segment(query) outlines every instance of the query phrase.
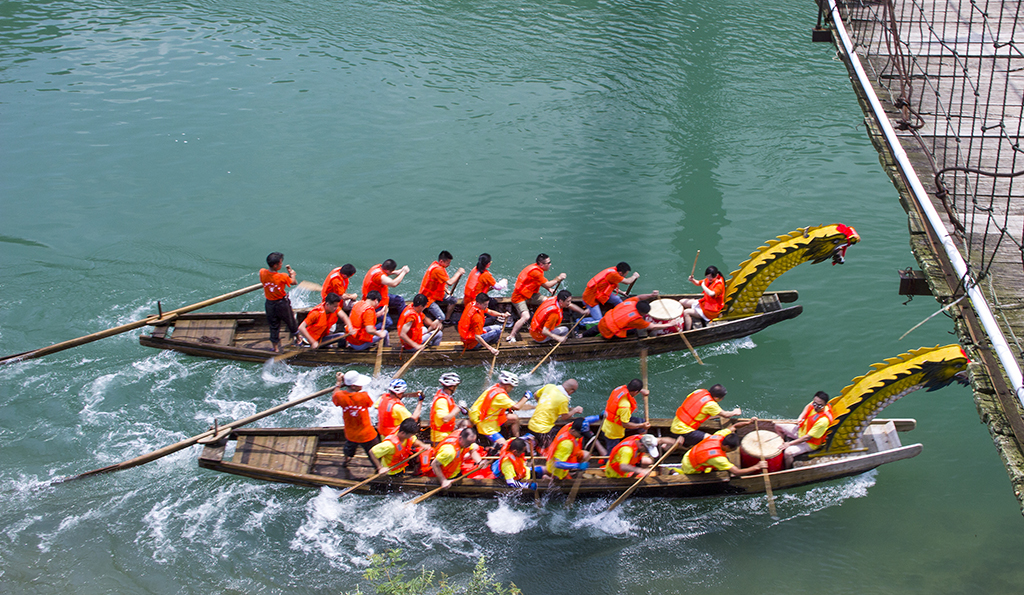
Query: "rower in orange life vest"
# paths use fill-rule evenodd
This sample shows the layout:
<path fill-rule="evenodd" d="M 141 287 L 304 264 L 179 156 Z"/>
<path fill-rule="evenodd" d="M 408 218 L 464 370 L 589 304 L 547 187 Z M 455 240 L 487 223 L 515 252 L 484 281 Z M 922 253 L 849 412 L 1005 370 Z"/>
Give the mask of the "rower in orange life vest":
<path fill-rule="evenodd" d="M 437 322 L 448 322 L 454 310 L 456 303 L 454 296 L 447 296 L 448 289 L 455 286 L 465 273 L 465 269 L 459 268 L 450 279 L 446 270 L 451 264 L 453 257 L 451 253 L 446 250 L 441 250 L 437 260 L 430 265 L 424 274 L 419 292 L 428 298 L 427 313 Z M 446 312 L 442 313 L 441 305 L 447 306 Z"/>
<path fill-rule="evenodd" d="M 346 264 L 332 270 L 328 275 L 322 285 L 321 293 L 322 301 L 326 299 L 327 295 L 332 292 L 338 294 L 342 299 L 342 309 L 346 311 L 350 310 L 353 303 L 359 299 L 358 295 L 354 293 L 349 293 L 348 289 L 351 277 L 357 272 L 355 266 L 351 264 Z"/>
<path fill-rule="evenodd" d="M 369 457 L 378 473 L 386 471 L 388 475 L 394 476 L 402 473 L 413 460 L 415 452 L 429 449 L 415 436 L 419 429 L 419 423 L 412 418 L 403 420 L 393 433 L 385 437 L 383 441 L 370 449 Z"/>
<path fill-rule="evenodd" d="M 698 282 L 693 276 L 689 276 L 689 281 L 702 289 L 703 295 L 699 300 L 689 299 L 681 299 L 680 302 L 684 309 L 685 330 L 690 330 L 695 320 L 701 320 L 705 325 L 718 316 L 724 307 L 725 299 L 725 282 L 724 278 L 715 266 L 708 266 L 705 271 L 705 278 Z"/>
<path fill-rule="evenodd" d="M 706 433 L 698 429 L 705 420 L 713 417 L 729 418 L 738 417 L 742 412 L 738 407 L 729 412 L 723 411 L 719 404 L 728 392 L 721 384 L 716 384 L 708 389 L 698 389 L 690 393 L 678 408 L 670 428 L 670 433 L 674 436 L 681 436 L 684 440 L 683 445 L 688 447 L 696 444 L 706 437 Z"/>
<path fill-rule="evenodd" d="M 453 372 L 449 372 L 442 375 L 439 380 L 441 386 L 436 393 L 431 404 L 430 413 L 431 442 L 437 444 L 456 429 L 456 417 L 460 411 L 464 414 L 468 414 L 468 409 L 457 404 L 453 398 L 454 394 L 461 382 L 460 376 Z"/>
<path fill-rule="evenodd" d="M 583 293 L 582 300 L 589 309 L 589 315 L 580 321 L 580 325 L 588 325 L 596 323 L 602 318 L 602 305 L 609 309 L 613 308 L 622 302 L 620 295 L 618 283 L 634 283 L 639 277 L 639 273 L 635 272 L 628 278 L 624 278 L 631 270 L 630 264 L 621 261 L 614 267 L 610 267 L 602 271 L 589 280 Z"/>
<path fill-rule="evenodd" d="M 389 335 L 387 331 L 376 327 L 377 315 L 376 309 L 380 302 L 381 296 L 376 290 L 369 292 L 364 299 L 354 304 L 351 311 L 347 342 L 349 348 L 359 351 L 367 350 L 379 341 L 383 341 L 386 347 L 389 343 Z"/>
<path fill-rule="evenodd" d="M 648 330 L 657 330 L 671 327 L 673 323 L 652 323 L 644 318 L 650 311 L 650 305 L 649 301 L 658 297 L 658 291 L 627 299 L 613 308 L 603 316 L 596 326 L 590 328 L 583 333 L 583 337 L 591 337 L 600 334 L 604 339 L 623 338 L 629 335 L 646 336 Z"/>
<path fill-rule="evenodd" d="M 377 406 L 378 418 L 378 431 L 381 436 L 387 436 L 406 419 L 412 419 L 419 423 L 424 397 L 422 391 L 416 391 L 405 395 L 407 388 L 407 382 L 401 379 L 395 379 L 389 385 L 387 390 L 380 400 Z M 402 397 L 418 397 L 417 405 L 411 414 L 401 401 Z"/>
<path fill-rule="evenodd" d="M 723 429 L 712 435 L 707 436 L 684 454 L 680 467 L 672 470 L 677 473 L 688 474 L 700 474 L 717 471 L 728 471 L 731 476 L 740 476 L 759 472 L 767 468 L 767 462 L 760 461 L 749 467 L 739 469 L 728 460 L 727 455 L 735 450 L 741 444 L 738 436 L 730 429 Z M 754 421 L 753 419 L 747 422 L 742 422 L 735 425 L 737 429 Z"/>
<path fill-rule="evenodd" d="M 783 443 L 785 464 L 786 468 L 792 468 L 794 458 L 820 448 L 825 442 L 828 428 L 835 423 L 834 413 L 828 402 L 829 398 L 828 394 L 822 391 L 818 391 L 799 416 L 797 424 L 776 424 L 775 426 L 789 441 Z"/>
<path fill-rule="evenodd" d="M 470 271 L 465 284 L 463 304 L 467 305 L 474 302 L 478 294 L 482 293 L 487 294 L 492 288 L 499 291 L 503 291 L 507 286 L 507 279 L 503 279 L 496 281 L 493 275 L 489 271 L 489 266 L 492 260 L 488 253 L 483 253 L 478 256 L 478 261 L 475 267 Z M 493 309 L 496 307 L 496 302 L 487 306 Z"/>
<path fill-rule="evenodd" d="M 508 416 L 508 409 L 519 410 L 527 403 L 529 397 L 525 396 L 518 401 L 514 403 L 508 395 L 508 391 L 516 387 L 519 382 L 518 376 L 512 372 L 500 371 L 498 378 L 498 382 L 484 391 L 473 404 L 469 411 L 469 418 L 474 423 L 479 434 L 488 438 L 494 444 L 499 446 L 504 444 L 506 440 L 501 433 L 502 426 L 508 425 L 513 437 L 519 437 L 519 420 L 516 415 Z"/>
<path fill-rule="evenodd" d="M 454 432 L 432 447 L 429 454 L 431 474 L 438 480 L 442 488 L 450 487 L 452 480 L 461 474 L 463 461 L 470 454 L 475 467 L 482 461 L 476 441 L 478 433 L 471 427 L 467 427 Z"/>
<path fill-rule="evenodd" d="M 655 436 L 647 434 L 639 434 L 629 436 L 619 441 L 609 454 L 608 461 L 605 467 L 605 477 L 612 478 L 643 477 L 647 476 L 654 461 L 658 456 L 658 440 Z"/>
<path fill-rule="evenodd" d="M 293 337 L 298 333 L 298 327 L 286 289 L 296 283 L 296 273 L 289 265 L 285 265 L 288 274 L 280 273 L 283 261 L 283 254 L 279 252 L 273 252 L 267 256 L 266 261 L 269 269 L 260 269 L 259 274 L 265 294 L 265 308 L 270 334 L 271 347 L 274 352 L 280 352 L 280 326 L 283 321 Z"/>
<path fill-rule="evenodd" d="M 546 468 L 547 473 L 554 479 L 564 479 L 568 476 L 570 471 L 584 472 L 589 466 L 590 453 L 584 449 L 584 445 L 590 442 L 593 438 L 589 424 L 584 418 L 575 418 L 573 422 L 562 427 L 545 453 L 547 459 Z"/>
<path fill-rule="evenodd" d="M 508 487 L 515 489 L 523 489 L 536 490 L 538 485 L 533 480 L 543 477 L 545 473 L 543 466 L 530 467 L 527 463 L 526 454 L 528 443 L 522 438 L 516 438 L 509 441 L 502 447 L 497 460 L 492 463 L 490 470 L 493 477 L 499 479 L 503 479 Z"/>
<path fill-rule="evenodd" d="M 470 350 L 475 349 L 482 345 L 495 355 L 499 352 L 491 343 L 496 343 L 500 336 L 503 327 L 499 325 L 485 326 L 486 317 L 490 315 L 504 322 L 508 315 L 489 309 L 487 305 L 490 299 L 485 293 L 479 293 L 473 302 L 466 304 L 457 328 L 464 345 L 464 350 Z"/>
<path fill-rule="evenodd" d="M 298 328 L 298 333 L 313 349 L 317 349 L 322 342 L 335 340 L 343 337 L 346 333 L 331 333 L 340 318 L 346 330 L 350 323 L 349 318 L 340 308 L 341 297 L 334 292 L 328 294 L 323 302 L 310 310 Z"/>
<path fill-rule="evenodd" d="M 567 290 L 560 290 L 556 296 L 546 298 L 536 310 L 531 321 L 530 331 L 531 338 L 539 343 L 544 343 L 550 340 L 554 340 L 560 343 L 565 341 L 569 331 L 569 326 L 560 326 L 563 319 L 563 309 L 567 308 L 583 315 L 587 311 L 572 303 L 572 294 Z"/>
<path fill-rule="evenodd" d="M 442 338 L 441 329 L 443 324 L 438 320 L 432 320 L 428 326 L 424 326 L 425 322 L 423 314 L 428 302 L 427 297 L 419 293 L 414 296 L 411 303 L 407 305 L 400 315 L 397 325 L 399 335 L 404 351 L 420 350 L 425 349 L 424 336 L 434 332 L 430 345 L 435 346 L 440 345 Z"/>
<path fill-rule="evenodd" d="M 624 438 L 626 430 L 633 431 L 637 430 L 646 431 L 651 425 L 645 421 L 640 423 L 629 421 L 637 407 L 636 396 L 641 395 L 646 396 L 650 394 L 648 390 L 643 388 L 642 379 L 634 378 L 625 385 L 614 388 L 606 404 L 605 411 L 605 416 L 601 429 L 604 439 L 604 448 L 609 452 Z"/>
<path fill-rule="evenodd" d="M 364 277 L 362 284 L 362 295 L 364 300 L 371 291 L 377 291 L 380 295 L 380 305 L 383 309 L 385 328 L 392 328 L 393 321 L 388 315 L 389 310 L 393 308 L 400 313 L 405 307 L 404 299 L 398 295 L 389 293 L 389 288 L 394 289 L 399 285 L 410 270 L 408 266 L 404 266 L 392 277 L 398 264 L 390 258 L 370 268 Z"/>
<path fill-rule="evenodd" d="M 544 273 L 551 268 L 551 259 L 547 254 L 541 253 L 535 258 L 535 263 L 524 268 L 518 275 L 510 301 L 515 308 L 519 317 L 514 324 L 508 339 L 508 343 L 514 343 L 516 339 L 516 334 L 530 318 L 528 303 L 539 305 L 540 299 L 537 293 L 541 286 L 550 291 L 560 282 L 566 278 L 566 273 L 561 273 L 553 279 L 549 280 L 544 277 Z"/>

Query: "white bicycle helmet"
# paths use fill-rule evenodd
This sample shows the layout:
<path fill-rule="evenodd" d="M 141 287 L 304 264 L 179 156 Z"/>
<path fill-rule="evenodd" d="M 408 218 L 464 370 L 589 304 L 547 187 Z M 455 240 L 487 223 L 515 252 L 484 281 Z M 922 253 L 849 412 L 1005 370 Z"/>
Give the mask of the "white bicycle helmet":
<path fill-rule="evenodd" d="M 442 386 L 450 387 L 457 386 L 461 383 L 461 380 L 457 373 L 449 372 L 444 374 L 440 377 L 439 382 Z"/>
<path fill-rule="evenodd" d="M 500 384 L 504 384 L 509 385 L 513 387 L 517 386 L 519 382 L 519 377 L 514 373 L 507 371 L 501 371 L 499 374 L 498 381 Z"/>
<path fill-rule="evenodd" d="M 399 395 L 405 393 L 407 389 L 407 384 L 405 380 L 399 379 L 395 379 L 389 384 L 388 389 L 391 392 Z"/>

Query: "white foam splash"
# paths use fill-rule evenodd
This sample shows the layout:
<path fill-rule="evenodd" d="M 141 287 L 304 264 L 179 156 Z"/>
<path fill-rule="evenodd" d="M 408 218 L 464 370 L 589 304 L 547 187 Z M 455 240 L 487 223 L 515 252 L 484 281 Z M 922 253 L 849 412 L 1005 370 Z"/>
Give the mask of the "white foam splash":
<path fill-rule="evenodd" d="M 493 533 L 502 534 L 518 534 L 537 525 L 537 519 L 523 510 L 517 510 L 512 508 L 505 499 L 499 499 L 498 504 L 498 508 L 487 513 L 487 526 Z"/>

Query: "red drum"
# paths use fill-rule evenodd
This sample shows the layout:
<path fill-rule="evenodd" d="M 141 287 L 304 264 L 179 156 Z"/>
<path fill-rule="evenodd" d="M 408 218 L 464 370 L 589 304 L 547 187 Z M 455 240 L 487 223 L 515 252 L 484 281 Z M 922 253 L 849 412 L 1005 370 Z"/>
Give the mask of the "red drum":
<path fill-rule="evenodd" d="M 740 467 L 745 468 L 756 464 L 761 460 L 762 446 L 769 473 L 784 470 L 784 459 L 782 446 L 784 442 L 783 438 L 768 430 L 756 430 L 748 433 L 742 438 L 740 446 Z"/>

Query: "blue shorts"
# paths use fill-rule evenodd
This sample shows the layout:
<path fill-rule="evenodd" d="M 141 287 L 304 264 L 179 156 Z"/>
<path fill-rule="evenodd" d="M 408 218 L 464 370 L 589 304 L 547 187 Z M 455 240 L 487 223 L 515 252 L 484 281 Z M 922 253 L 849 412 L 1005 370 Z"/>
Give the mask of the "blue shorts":
<path fill-rule="evenodd" d="M 496 443 L 499 441 L 504 440 L 504 438 L 500 432 L 498 432 L 488 436 L 492 443 Z"/>

